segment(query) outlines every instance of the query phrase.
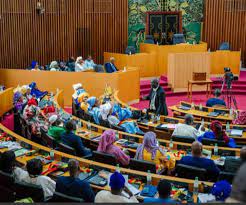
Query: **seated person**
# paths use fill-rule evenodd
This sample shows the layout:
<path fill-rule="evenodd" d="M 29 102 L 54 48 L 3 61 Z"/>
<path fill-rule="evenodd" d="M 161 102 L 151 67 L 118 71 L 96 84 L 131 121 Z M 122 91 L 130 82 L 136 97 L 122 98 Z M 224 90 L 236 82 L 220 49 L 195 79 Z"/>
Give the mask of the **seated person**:
<path fill-rule="evenodd" d="M 182 164 L 195 167 L 202 168 L 206 169 L 208 173 L 208 176 L 218 177 L 220 170 L 215 164 L 213 160 L 209 159 L 206 158 L 202 156 L 202 145 L 200 142 L 196 141 L 194 142 L 193 143 L 191 148 L 192 150 L 192 156 L 184 156 L 179 162 L 179 164 Z"/>
<path fill-rule="evenodd" d="M 210 128 L 212 132 L 205 132 L 202 137 L 201 135 L 198 139 L 201 143 L 203 138 L 214 139 L 222 141 L 224 141 L 227 146 L 233 148 L 237 147 L 236 146 L 235 140 L 231 138 L 228 137 L 226 133 L 223 129 L 223 128 L 222 124 L 218 121 L 213 121 L 210 126 Z"/>
<path fill-rule="evenodd" d="M 114 156 L 115 156 L 116 160 L 122 165 L 128 165 L 130 161 L 130 157 L 123 152 L 118 146 L 114 145 L 114 144 L 116 140 L 115 132 L 112 130 L 105 130 L 101 137 L 97 151 L 104 153 L 110 154 Z"/>
<path fill-rule="evenodd" d="M 27 172 L 24 174 L 22 174 L 20 181 L 23 182 L 40 186 L 42 187 L 44 194 L 44 196 L 47 200 L 47 198 L 52 197 L 55 191 L 56 182 L 54 181 L 50 178 L 46 176 L 41 175 L 43 170 L 43 165 L 41 160 L 39 159 L 34 159 L 36 158 L 29 160 L 26 165 Z"/>
<path fill-rule="evenodd" d="M 61 61 L 60 60 L 59 65 L 60 71 L 68 71 L 68 67 L 66 66 L 65 62 Z"/>
<path fill-rule="evenodd" d="M 96 65 L 93 60 L 91 55 L 88 55 L 87 59 L 85 61 L 85 68 L 88 70 L 95 70 L 93 69 L 97 66 Z"/>
<path fill-rule="evenodd" d="M 138 203 L 138 201 L 135 196 L 133 196 L 132 192 L 126 187 L 125 186 L 125 179 L 121 173 L 115 172 L 111 175 L 109 185 L 111 189 L 111 191 L 101 190 L 103 191 L 98 192 L 95 198 L 95 203 Z M 123 192 L 127 193 L 123 195 Z M 126 196 L 126 194 L 128 195 L 130 196 Z"/>
<path fill-rule="evenodd" d="M 224 102 L 225 101 L 219 98 L 221 95 L 221 91 L 220 89 L 216 89 L 214 92 L 214 96 L 216 97 L 208 99 L 207 103 L 206 104 L 207 107 L 212 107 L 216 105 L 219 105 L 226 106 L 226 103 Z"/>
<path fill-rule="evenodd" d="M 69 56 L 69 59 L 66 64 L 67 68 L 66 72 L 67 71 L 70 72 L 74 72 L 75 70 L 75 59 L 72 55 L 70 58 Z"/>
<path fill-rule="evenodd" d="M 85 147 L 84 146 L 80 137 L 76 135 L 75 135 L 74 131 L 76 130 L 76 126 L 73 120 L 69 121 L 68 121 L 65 126 L 66 132 L 63 133 L 61 137 L 61 142 L 75 149 L 77 155 L 81 157 L 86 156 L 92 155 L 91 154 L 91 150 Z"/>
<path fill-rule="evenodd" d="M 17 166 L 16 168 L 16 157 L 14 151 L 10 150 L 11 151 L 6 151 L 1 154 L 0 155 L 0 171 L 1 171 L 8 174 L 13 175 L 13 176 L 16 181 L 20 181 L 20 180 L 24 173 L 25 175 L 26 173 L 27 172 Z"/>
<path fill-rule="evenodd" d="M 246 163 L 246 147 L 243 147 L 240 151 L 240 158 L 235 157 L 231 156 L 226 157 L 224 167 L 224 171 L 227 172 L 236 173 L 240 167 L 245 161 Z"/>
<path fill-rule="evenodd" d="M 43 92 L 39 90 L 36 83 L 34 82 L 32 82 L 29 86 L 31 90 L 30 94 L 33 96 L 34 96 L 38 99 L 42 99 L 44 96 L 48 94 L 48 92 L 46 91 Z"/>
<path fill-rule="evenodd" d="M 171 183 L 165 180 L 160 180 L 157 187 L 158 195 L 159 195 L 158 198 L 146 198 L 144 199 L 144 203 L 152 203 L 169 204 L 174 204 L 178 203 L 174 201 L 170 198 L 172 188 Z"/>
<path fill-rule="evenodd" d="M 87 112 L 89 107 L 89 103 L 88 105 L 87 101 L 89 97 L 89 94 L 87 92 L 83 92 L 85 93 L 80 94 L 78 98 L 78 100 L 77 100 L 80 105 L 80 108 L 85 112 Z"/>
<path fill-rule="evenodd" d="M 14 93 L 14 100 L 13 98 L 14 104 L 14 108 L 15 112 L 22 113 L 23 110 L 26 102 L 24 100 L 23 96 L 21 92 L 18 91 Z"/>
<path fill-rule="evenodd" d="M 100 103 L 99 105 L 99 100 L 95 97 L 90 97 L 90 99 L 89 97 L 87 101 L 88 107 L 88 111 L 91 111 L 93 108 L 98 107 L 99 107 Z"/>
<path fill-rule="evenodd" d="M 31 70 L 34 71 L 40 71 L 40 67 L 37 61 L 32 61 L 31 66 Z"/>
<path fill-rule="evenodd" d="M 233 122 L 233 124 L 240 125 L 246 125 L 246 111 L 243 111 L 239 112 L 239 113 L 237 117 Z"/>
<path fill-rule="evenodd" d="M 87 70 L 85 67 L 85 65 L 82 57 L 80 56 L 81 57 L 77 57 L 75 64 L 75 72 L 79 72 Z"/>
<path fill-rule="evenodd" d="M 172 170 L 175 166 L 175 157 L 169 155 L 168 158 L 170 158 L 167 162 L 167 156 L 165 154 L 164 150 L 159 146 L 157 142 L 156 135 L 154 132 L 148 132 L 144 134 L 143 144 L 139 145 L 136 152 L 135 159 L 139 160 L 143 160 L 152 162 L 156 164 L 157 165 L 163 165 L 169 169 L 170 170 Z"/>
<path fill-rule="evenodd" d="M 111 57 L 110 60 L 111 61 L 105 64 L 105 69 L 107 73 L 113 73 L 118 71 L 117 67 L 115 65 L 115 58 L 113 57 Z"/>
<path fill-rule="evenodd" d="M 73 96 L 72 96 L 76 104 L 79 105 L 78 101 L 77 101 L 79 96 L 84 93 L 85 93 L 85 91 L 81 83 L 77 83 L 79 84 L 74 84 L 73 86 L 74 92 Z"/>
<path fill-rule="evenodd" d="M 185 124 L 179 123 L 176 127 L 172 135 L 173 136 L 182 136 L 191 137 L 195 139 L 202 134 L 202 131 L 203 125 L 200 126 L 199 130 L 198 130 L 192 126 L 194 121 L 194 117 L 192 115 L 188 114 L 186 114 L 185 117 Z"/>
<path fill-rule="evenodd" d="M 50 126 L 48 130 L 48 135 L 54 138 L 54 139 L 58 144 L 61 140 L 61 135 L 66 131 L 64 127 L 62 126 L 58 126 L 61 124 L 60 120 L 59 120 L 57 115 L 52 115 L 49 119 Z"/>
<path fill-rule="evenodd" d="M 57 61 L 52 61 L 49 67 L 49 70 L 52 71 L 59 71 L 60 67 L 59 69 L 59 65 Z"/>
<path fill-rule="evenodd" d="M 140 130 L 139 126 L 138 128 L 138 124 L 135 121 L 131 120 L 126 120 L 120 121 L 116 116 L 110 115 L 109 117 L 108 115 L 108 120 L 110 124 L 111 125 L 118 126 L 122 128 L 123 128 L 124 131 L 131 134 L 144 134 L 142 130 Z"/>
<path fill-rule="evenodd" d="M 56 183 L 56 192 L 64 194 L 69 196 L 74 197 L 80 198 L 84 200 L 84 202 L 94 202 L 95 196 L 93 191 L 89 184 L 86 180 L 80 180 L 78 177 L 80 173 L 80 169 L 78 160 L 70 159 L 68 163 L 68 168 L 70 176 L 63 176 L 59 177 Z"/>

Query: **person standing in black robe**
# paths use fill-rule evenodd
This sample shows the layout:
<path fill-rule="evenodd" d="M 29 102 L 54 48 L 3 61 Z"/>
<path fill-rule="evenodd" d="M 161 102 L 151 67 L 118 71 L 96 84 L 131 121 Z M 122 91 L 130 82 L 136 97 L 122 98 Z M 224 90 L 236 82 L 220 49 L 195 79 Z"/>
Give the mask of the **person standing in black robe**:
<path fill-rule="evenodd" d="M 148 96 L 147 96 L 142 99 L 151 101 L 150 102 L 148 111 L 156 114 L 157 115 L 163 115 L 167 116 L 168 115 L 168 111 L 166 103 L 165 91 L 163 89 L 159 84 L 159 80 L 157 79 L 153 79 L 151 82 L 151 90 Z"/>

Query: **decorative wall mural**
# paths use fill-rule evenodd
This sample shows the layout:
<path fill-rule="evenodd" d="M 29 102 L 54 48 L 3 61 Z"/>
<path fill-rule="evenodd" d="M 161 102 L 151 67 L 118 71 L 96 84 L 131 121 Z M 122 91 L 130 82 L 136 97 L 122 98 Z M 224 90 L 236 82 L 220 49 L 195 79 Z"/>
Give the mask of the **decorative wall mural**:
<path fill-rule="evenodd" d="M 146 17 L 146 11 L 182 11 L 182 17 L 184 32 L 187 37 L 187 41 L 191 42 L 199 42 L 201 35 L 201 24 L 203 16 L 203 0 L 129 0 L 129 26 L 128 30 L 129 34 L 128 44 L 137 48 L 139 48 L 139 44 L 144 41 Z"/>

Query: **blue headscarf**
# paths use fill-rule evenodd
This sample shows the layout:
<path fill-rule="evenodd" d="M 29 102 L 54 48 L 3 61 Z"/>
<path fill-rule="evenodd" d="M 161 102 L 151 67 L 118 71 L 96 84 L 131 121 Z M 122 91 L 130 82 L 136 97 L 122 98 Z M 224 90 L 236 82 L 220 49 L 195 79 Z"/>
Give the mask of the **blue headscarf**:
<path fill-rule="evenodd" d="M 43 92 L 37 89 L 36 88 L 36 84 L 37 83 L 33 82 L 28 86 L 31 88 L 31 93 L 29 93 L 33 96 L 34 94 L 37 99 L 42 98 L 49 93 L 47 91 Z"/>
<path fill-rule="evenodd" d="M 34 69 L 38 63 L 37 61 L 32 61 L 31 66 L 32 69 Z"/>
<path fill-rule="evenodd" d="M 118 104 L 115 104 L 112 111 L 113 115 L 116 115 L 117 114 L 120 121 L 122 121 L 128 119 L 132 117 L 132 111 L 130 109 L 126 108 L 120 108 L 122 107 Z"/>
<path fill-rule="evenodd" d="M 89 103 L 89 108 L 87 109 L 91 110 L 93 106 L 95 106 L 97 98 L 95 97 L 90 97 L 87 101 L 88 105 Z"/>
<path fill-rule="evenodd" d="M 231 190 L 231 185 L 225 180 L 221 181 L 219 181 L 214 184 L 211 191 L 212 195 L 214 195 L 215 196 L 217 201 L 224 201 L 230 196 Z"/>
<path fill-rule="evenodd" d="M 116 171 L 116 172 L 113 173 L 110 178 L 110 181 L 109 185 L 111 188 L 112 189 L 120 190 L 120 189 L 124 188 L 125 184 L 125 179 L 122 174 Z"/>

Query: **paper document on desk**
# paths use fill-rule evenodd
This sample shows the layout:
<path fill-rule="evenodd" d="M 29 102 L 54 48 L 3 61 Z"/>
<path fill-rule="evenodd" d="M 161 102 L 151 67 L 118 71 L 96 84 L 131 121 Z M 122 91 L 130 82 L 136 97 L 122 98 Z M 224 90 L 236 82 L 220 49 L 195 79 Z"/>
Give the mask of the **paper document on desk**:
<path fill-rule="evenodd" d="M 242 136 L 243 134 L 243 130 L 233 129 L 231 131 L 231 136 Z"/>
<path fill-rule="evenodd" d="M 205 203 L 209 202 L 216 201 L 216 200 L 215 196 L 211 194 L 207 194 L 199 193 L 198 196 L 200 204 L 201 203 Z"/>
<path fill-rule="evenodd" d="M 162 123 L 161 128 L 174 129 L 176 128 L 177 124 L 163 124 Z"/>

